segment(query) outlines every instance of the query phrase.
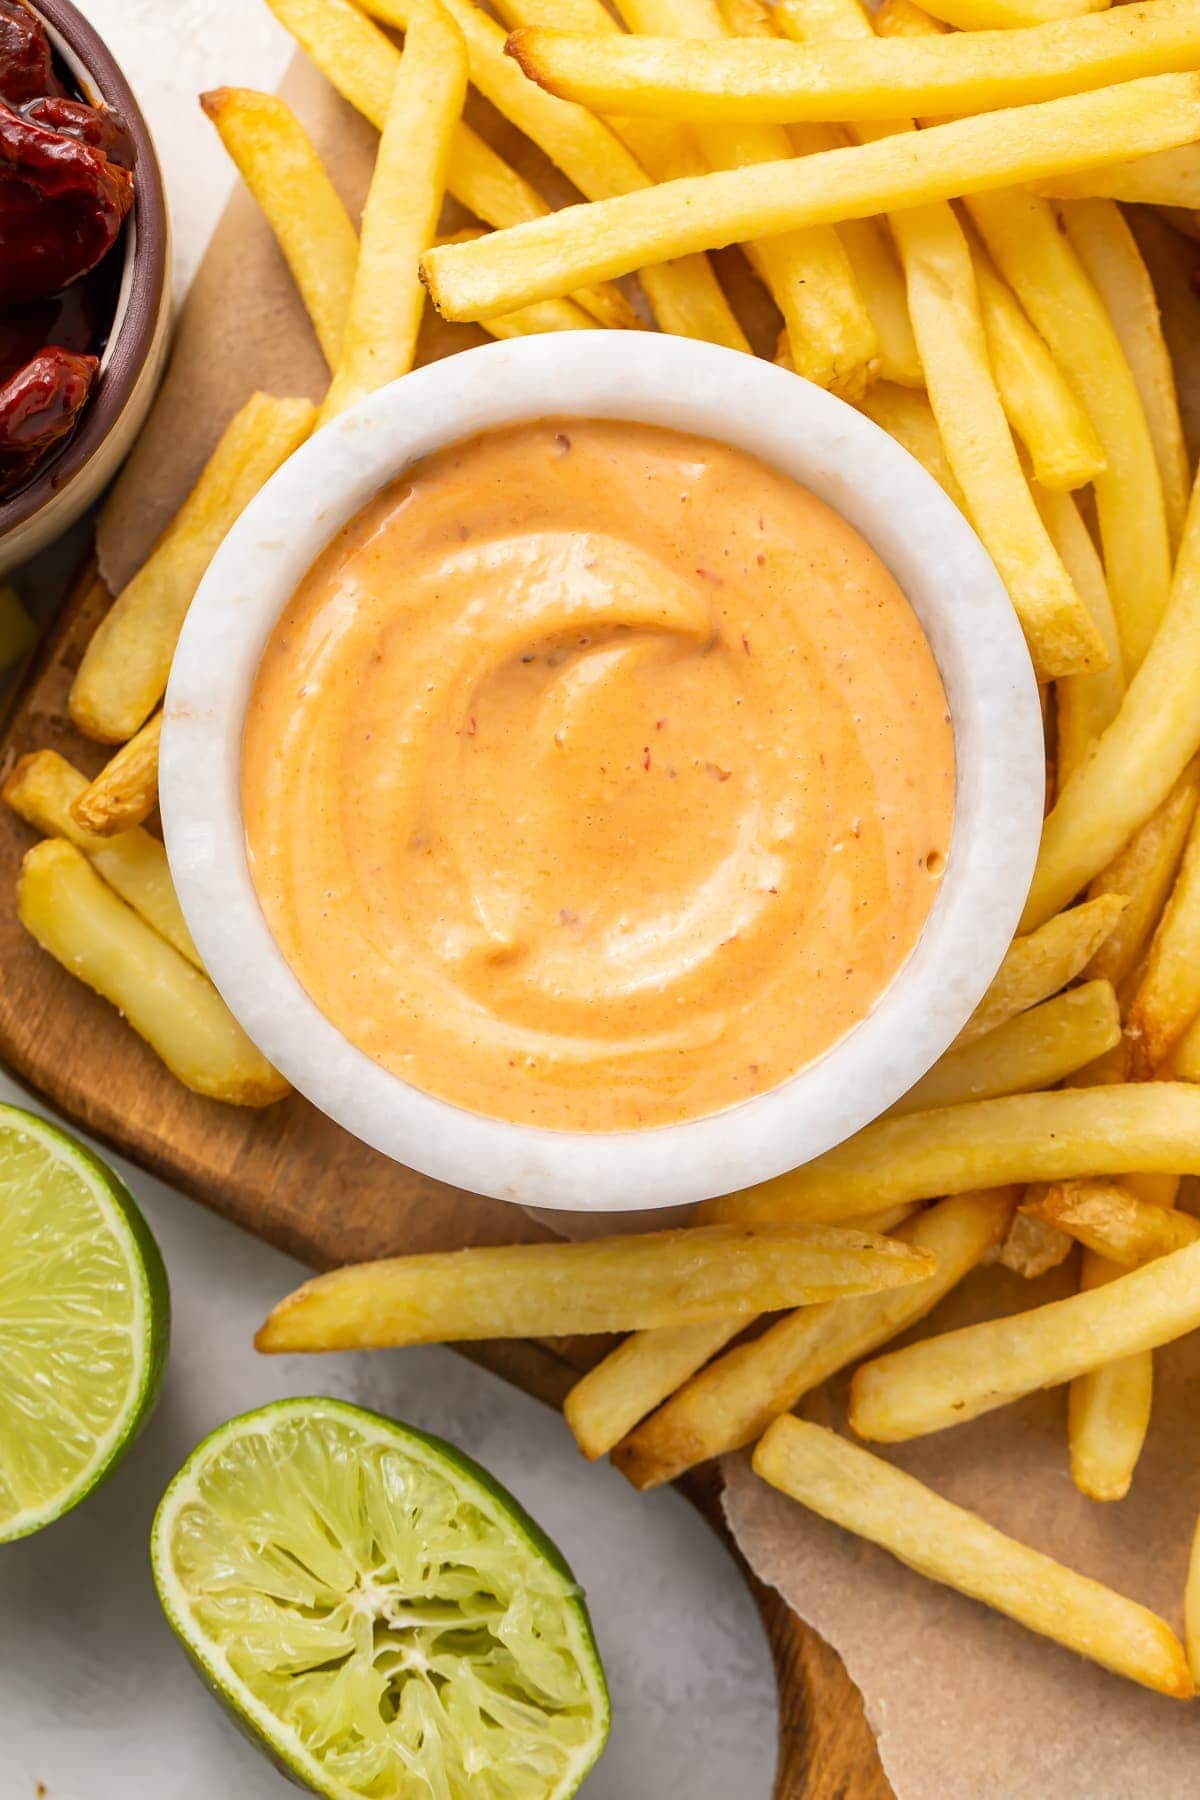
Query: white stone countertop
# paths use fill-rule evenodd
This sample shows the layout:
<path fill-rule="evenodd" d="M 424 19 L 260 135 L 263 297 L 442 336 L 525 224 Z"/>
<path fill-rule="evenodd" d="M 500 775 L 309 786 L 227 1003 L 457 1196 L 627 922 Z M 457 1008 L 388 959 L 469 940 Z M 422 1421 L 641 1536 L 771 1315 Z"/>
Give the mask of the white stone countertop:
<path fill-rule="evenodd" d="M 586 1587 L 613 1692 L 614 1726 L 610 1749 L 585 1788 L 590 1800 L 770 1800 L 776 1749 L 776 1708 L 771 1660 L 747 1589 L 707 1525 L 673 1492 L 637 1497 L 609 1467 L 585 1465 L 560 1421 L 546 1409 L 446 1350 L 262 1360 L 251 1348 L 251 1334 L 272 1302 L 303 1276 L 299 1266 L 138 1171 L 122 1169 L 160 1241 L 171 1278 L 175 1317 L 170 1369 L 158 1411 L 125 1463 L 101 1491 L 58 1526 L 0 1552 L 0 1800 L 273 1800 L 293 1790 L 235 1732 L 190 1670 L 158 1610 L 145 1548 L 153 1509 L 166 1483 L 197 1440 L 226 1417 L 281 1395 L 323 1392 L 350 1398 L 444 1434 L 494 1470 L 555 1538 Z M 78 0 L 120 58 L 157 134 L 172 203 L 178 290 L 191 274 L 228 192 L 230 176 L 194 95 L 218 83 L 273 86 L 287 59 L 287 45 L 261 0 Z M 0 1074 L 0 1099 L 30 1104 L 15 1084 Z"/>

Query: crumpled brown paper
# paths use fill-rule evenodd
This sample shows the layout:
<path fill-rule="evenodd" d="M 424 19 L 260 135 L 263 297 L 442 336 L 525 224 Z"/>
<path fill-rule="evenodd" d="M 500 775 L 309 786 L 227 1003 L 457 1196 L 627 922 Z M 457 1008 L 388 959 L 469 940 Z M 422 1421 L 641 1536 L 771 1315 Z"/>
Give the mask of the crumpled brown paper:
<path fill-rule="evenodd" d="M 1140 1691 L 923 1578 L 801 1509 L 758 1482 L 741 1456 L 726 1460 L 726 1510 L 732 1530 L 752 1566 L 839 1650 L 863 1693 L 888 1774 L 901 1800 L 1127 1800 L 1180 1800 L 1200 1793 L 1200 1712 Z M 1200 1501 L 1200 1345 L 1194 1340 L 1159 1354 L 1154 1422 L 1130 1498 L 1106 1508 L 1082 1499 L 1067 1472 L 1063 1393 L 1045 1395 L 888 1454 L 956 1500 L 976 1508 L 992 1522 L 1179 1620 L 1188 1544 Z M 109 501 L 98 532 L 102 573 L 115 590 L 133 574 L 195 480 L 225 422 L 254 389 L 321 397 L 328 374 L 281 256 L 253 201 L 237 189 L 183 308 L 167 378 L 153 414 Z M 357 215 L 370 174 L 376 135 L 300 57 L 281 90 L 307 125 L 348 205 Z M 1189 278 L 1200 251 L 1150 218 L 1143 244 L 1159 275 L 1176 359 L 1194 348 L 1196 307 Z M 1036 1298 L 1021 1280 L 995 1269 L 977 1274 L 922 1329 L 944 1329 Z M 552 201 L 565 197 L 565 186 L 527 146 L 477 107 L 472 116 Z M 422 340 L 422 362 L 483 339 L 475 328 L 446 326 L 430 316 Z M 545 1221 L 572 1235 L 668 1222 L 638 1214 L 603 1222 L 543 1213 Z M 1183 381 L 1189 435 L 1200 435 L 1200 379 Z M 1037 1283 L 1037 1298 L 1066 1291 L 1070 1267 Z M 812 1415 L 839 1424 L 837 1395 L 818 1398 Z M 774 321 L 748 322 L 757 340 L 769 341 Z M 451 206 L 443 224 L 451 230 L 464 220 Z"/>

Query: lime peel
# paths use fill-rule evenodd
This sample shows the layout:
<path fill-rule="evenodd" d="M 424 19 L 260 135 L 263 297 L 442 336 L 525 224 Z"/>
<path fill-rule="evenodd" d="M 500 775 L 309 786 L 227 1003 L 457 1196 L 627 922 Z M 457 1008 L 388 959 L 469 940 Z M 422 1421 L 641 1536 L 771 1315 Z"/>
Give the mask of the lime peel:
<path fill-rule="evenodd" d="M 609 1723 L 609 1699 L 583 1596 L 562 1557 L 516 1501 L 481 1468 L 444 1441 L 341 1401 L 305 1398 L 279 1401 L 226 1423 L 200 1444 L 166 1491 L 152 1532 L 152 1563 L 164 1610 L 195 1663 L 241 1724 L 290 1775 L 333 1800 L 563 1800 L 574 1794 L 604 1747 Z"/>

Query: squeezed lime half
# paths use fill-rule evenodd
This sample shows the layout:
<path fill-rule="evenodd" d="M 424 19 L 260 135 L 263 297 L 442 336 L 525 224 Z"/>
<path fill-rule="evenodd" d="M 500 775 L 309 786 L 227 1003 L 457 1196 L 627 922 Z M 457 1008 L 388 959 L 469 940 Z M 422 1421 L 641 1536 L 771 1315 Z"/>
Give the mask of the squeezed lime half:
<path fill-rule="evenodd" d="M 127 1189 L 109 1169 L 68 1135 L 38 1117 L 10 1106 L 0 1106 L 0 1543 L 20 1538 L 59 1518 L 95 1488 L 123 1456 L 152 1407 L 165 1363 L 170 1315 L 167 1279 L 157 1246 Z"/>
<path fill-rule="evenodd" d="M 442 1440 L 341 1401 L 305 1397 L 277 1402 L 229 1421 L 200 1444 L 168 1488 L 153 1524 L 151 1555 L 158 1591 L 169 1620 L 201 1671 L 239 1720 L 289 1773 L 320 1795 L 350 1800 L 554 1800 L 574 1794 L 605 1745 L 610 1713 L 607 1690 L 583 1595 L 558 1551 L 512 1497 L 480 1467 Z"/>

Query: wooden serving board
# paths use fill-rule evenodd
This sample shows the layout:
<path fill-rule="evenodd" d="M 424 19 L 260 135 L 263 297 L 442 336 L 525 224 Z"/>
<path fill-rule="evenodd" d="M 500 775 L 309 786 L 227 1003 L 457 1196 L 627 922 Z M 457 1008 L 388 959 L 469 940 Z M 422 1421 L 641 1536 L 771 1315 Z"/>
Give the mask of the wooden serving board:
<path fill-rule="evenodd" d="M 258 1236 L 317 1269 L 394 1253 L 546 1238 L 552 1235 L 515 1207 L 446 1186 L 408 1170 L 363 1146 L 297 1096 L 258 1112 L 198 1098 L 182 1088 L 110 1007 L 76 982 L 36 946 L 17 920 L 14 897 L 20 861 L 36 835 L 6 808 L 0 810 L 0 1056 L 18 1077 L 78 1125 L 136 1163 Z M 781 1733 L 776 1800 L 883 1800 L 890 1794 L 858 1695 L 837 1655 L 742 1565 L 771 1641 L 779 1687 Z M 0 778 L 20 754 L 39 748 L 55 748 L 90 774 L 104 762 L 104 749 L 75 734 L 67 719 L 65 697 L 84 647 L 110 598 L 90 569 L 77 584 L 52 635 L 43 645 L 0 725 Z M 558 1406 L 578 1372 L 594 1361 L 604 1348 L 595 1339 L 477 1343 L 460 1347 L 468 1356 L 551 1405 Z M 734 1553 L 719 1508 L 719 1477 L 711 1465 L 680 1484 Z"/>

